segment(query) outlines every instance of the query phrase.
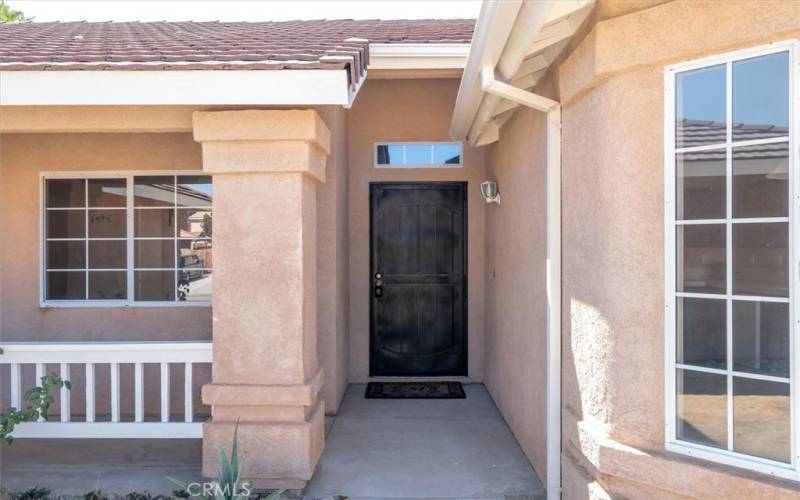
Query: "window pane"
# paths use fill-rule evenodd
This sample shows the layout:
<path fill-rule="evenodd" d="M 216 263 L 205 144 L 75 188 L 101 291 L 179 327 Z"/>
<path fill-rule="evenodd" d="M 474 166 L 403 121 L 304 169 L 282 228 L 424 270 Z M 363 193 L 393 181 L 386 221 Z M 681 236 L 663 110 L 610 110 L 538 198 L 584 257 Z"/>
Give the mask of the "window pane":
<path fill-rule="evenodd" d="M 787 463 L 791 461 L 790 454 L 791 441 L 790 424 L 790 387 L 788 383 L 783 383 L 734 377 L 733 384 L 734 450 L 740 452 Z"/>
<path fill-rule="evenodd" d="M 416 165 L 430 165 L 432 160 L 432 145 L 407 144 L 405 147 L 405 160 L 404 164 L 413 166 Z"/>
<path fill-rule="evenodd" d="M 83 271 L 69 271 L 67 272 L 47 272 L 46 281 L 47 281 L 46 300 L 84 300 L 86 295 L 85 280 L 86 273 Z"/>
<path fill-rule="evenodd" d="M 699 224 L 693 225 L 677 226 L 676 231 L 678 258 L 677 260 L 678 270 L 677 286 L 679 291 L 703 293 L 715 293 L 722 294 L 726 293 L 726 232 L 724 224 Z"/>
<path fill-rule="evenodd" d="M 89 299 L 122 300 L 127 299 L 127 281 L 126 272 L 91 271 L 89 274 Z"/>
<path fill-rule="evenodd" d="M 134 178 L 134 205 L 146 207 L 161 206 L 174 206 L 175 202 L 175 193 L 174 176 L 143 176 Z"/>
<path fill-rule="evenodd" d="M 134 223 L 136 237 L 175 237 L 175 232 L 174 220 L 175 216 L 175 210 L 171 209 L 136 209 Z"/>
<path fill-rule="evenodd" d="M 178 225 L 178 236 L 186 238 L 203 237 L 211 237 L 211 222 L 212 214 L 210 211 L 189 209 L 177 209 Z"/>
<path fill-rule="evenodd" d="M 733 214 L 734 218 L 781 217 L 788 216 L 788 204 L 789 190 L 788 183 L 789 161 L 788 143 L 778 143 L 733 148 L 732 177 Z"/>
<path fill-rule="evenodd" d="M 85 180 L 81 179 L 48 179 L 46 182 L 46 208 L 85 207 Z"/>
<path fill-rule="evenodd" d="M 103 240 L 99 241 L 91 240 L 89 243 L 89 269 L 127 269 L 127 244 L 125 240 L 113 241 Z M 91 279 L 90 281 L 90 290 L 91 288 Z"/>
<path fill-rule="evenodd" d="M 175 271 L 135 271 L 135 300 L 148 301 L 175 301 Z"/>
<path fill-rule="evenodd" d="M 732 73 L 733 111 L 733 141 L 747 140 L 788 135 L 789 105 L 789 62 L 788 51 L 754 58 L 733 63 Z"/>
<path fill-rule="evenodd" d="M 733 290 L 735 294 L 773 296 L 788 297 L 789 285 L 788 223 L 746 223 L 733 225 Z"/>
<path fill-rule="evenodd" d="M 748 301 L 733 301 L 733 342 L 734 370 L 788 378 L 790 374 L 789 364 L 790 348 L 789 304 L 783 303 Z"/>
<path fill-rule="evenodd" d="M 377 163 L 383 165 L 402 165 L 404 156 L 403 151 L 403 145 L 378 145 L 377 152 Z"/>
<path fill-rule="evenodd" d="M 680 363 L 722 369 L 727 368 L 726 341 L 726 300 L 716 299 L 677 298 L 677 362 Z"/>
<path fill-rule="evenodd" d="M 712 144 L 726 143 L 726 69 L 725 64 L 676 74 L 676 147 L 688 147 Z"/>
<path fill-rule="evenodd" d="M 178 300 L 183 301 L 212 301 L 212 278 L 211 271 L 190 269 L 178 272 Z"/>
<path fill-rule="evenodd" d="M 177 195 L 177 206 L 202 207 L 210 207 L 212 202 L 212 182 L 210 176 L 178 176 Z"/>
<path fill-rule="evenodd" d="M 127 202 L 126 179 L 88 179 L 89 207 L 125 207 Z"/>
<path fill-rule="evenodd" d="M 178 267 L 183 268 L 212 268 L 212 244 L 211 240 L 178 240 Z"/>
<path fill-rule="evenodd" d="M 677 220 L 696 219 L 718 219 L 726 217 L 726 154 L 724 149 L 720 150 L 682 154 L 678 154 L 676 158 L 676 176 Z"/>
<path fill-rule="evenodd" d="M 125 238 L 127 231 L 126 210 L 121 210 L 90 209 L 88 219 L 89 238 Z"/>
<path fill-rule="evenodd" d="M 86 210 L 48 210 L 46 213 L 46 238 L 84 238 L 86 227 Z"/>
<path fill-rule="evenodd" d="M 721 448 L 727 448 L 727 383 L 726 376 L 714 374 L 677 369 L 677 435 L 678 439 Z"/>
<path fill-rule="evenodd" d="M 135 268 L 175 268 L 175 240 L 169 239 L 167 240 L 136 240 L 134 244 L 135 252 Z"/>
<path fill-rule="evenodd" d="M 434 146 L 434 164 L 460 164 L 460 145 L 456 144 L 440 144 Z"/>
<path fill-rule="evenodd" d="M 46 243 L 47 253 L 47 269 L 85 269 L 86 265 L 85 241 L 50 241 Z"/>

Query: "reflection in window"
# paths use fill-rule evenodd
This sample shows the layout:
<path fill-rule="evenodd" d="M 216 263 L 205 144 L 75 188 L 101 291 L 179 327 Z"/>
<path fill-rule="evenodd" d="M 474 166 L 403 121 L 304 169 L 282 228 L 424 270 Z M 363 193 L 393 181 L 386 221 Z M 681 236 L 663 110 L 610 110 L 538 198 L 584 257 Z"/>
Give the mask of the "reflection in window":
<path fill-rule="evenodd" d="M 785 463 L 792 462 L 791 435 L 792 332 L 790 284 L 791 267 L 790 200 L 792 153 L 790 146 L 790 53 L 785 49 L 775 53 L 674 72 L 674 137 L 667 137 L 675 155 L 666 163 L 675 169 L 669 192 L 675 205 L 672 224 L 667 233 L 676 259 L 667 267 L 676 273 L 667 279 L 676 285 L 669 303 L 674 305 L 675 322 L 669 356 L 678 365 L 666 367 L 674 387 L 675 414 L 670 415 L 669 440 L 704 446 Z"/>
<path fill-rule="evenodd" d="M 726 154 L 725 149 L 680 154 L 676 155 L 677 209 L 677 220 L 704 219 L 720 219 L 725 217 L 726 211 Z"/>
<path fill-rule="evenodd" d="M 724 449 L 727 445 L 727 381 L 724 375 L 677 369 L 677 435 L 679 439 Z"/>
<path fill-rule="evenodd" d="M 44 189 L 44 297 L 45 301 L 82 300 L 157 301 L 190 301 L 207 302 L 211 300 L 212 238 L 212 184 L 210 175 L 145 175 L 107 178 L 67 179 L 46 179 Z M 128 246 L 132 249 L 132 268 L 128 264 Z M 132 234 L 128 226 L 128 216 L 132 217 Z M 133 214 L 128 213 L 129 202 L 133 207 Z"/>
<path fill-rule="evenodd" d="M 789 110 L 789 55 L 787 51 L 774 54 L 734 62 L 732 66 L 733 140 L 740 141 L 775 137 L 788 136 Z"/>
<path fill-rule="evenodd" d="M 127 296 L 126 200 L 127 192 L 127 180 L 123 178 L 92 178 L 88 179 L 46 179 L 45 184 L 45 249 L 45 300 L 125 300 Z"/>
<path fill-rule="evenodd" d="M 403 144 L 376 144 L 375 161 L 377 167 L 430 167 L 461 166 L 461 143 L 405 143 Z"/>
<path fill-rule="evenodd" d="M 135 220 L 134 225 L 134 259 L 136 299 L 142 301 L 208 301 L 211 297 L 212 242 L 213 226 L 211 176 L 151 176 L 135 179 L 136 194 L 134 201 Z"/>
<path fill-rule="evenodd" d="M 726 65 L 719 65 L 680 73 L 676 76 L 675 89 L 676 100 L 675 107 L 676 131 L 676 147 L 680 148 L 725 143 L 726 137 L 726 99 L 725 95 L 726 81 Z"/>
<path fill-rule="evenodd" d="M 677 298 L 677 311 L 678 327 L 676 339 L 677 345 L 676 359 L 678 363 L 712 368 L 725 369 L 727 360 L 726 347 L 726 304 L 724 300 L 717 299 Z"/>
<path fill-rule="evenodd" d="M 733 377 L 733 396 L 734 450 L 751 455 L 788 463 L 791 459 L 790 387 L 789 383 Z"/>

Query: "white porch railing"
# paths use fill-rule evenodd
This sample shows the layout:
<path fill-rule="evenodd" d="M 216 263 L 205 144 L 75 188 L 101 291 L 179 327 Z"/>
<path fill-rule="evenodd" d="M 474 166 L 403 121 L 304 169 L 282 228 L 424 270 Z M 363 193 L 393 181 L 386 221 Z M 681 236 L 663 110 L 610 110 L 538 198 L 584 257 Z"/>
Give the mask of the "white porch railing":
<path fill-rule="evenodd" d="M 212 363 L 212 344 L 208 342 L 144 342 L 138 343 L 1 343 L 0 365 L 10 365 L 10 405 L 19 408 L 23 403 L 24 394 L 30 387 L 22 387 L 22 369 L 24 365 L 34 365 L 37 386 L 51 364 L 59 365 L 59 375 L 64 380 L 70 380 L 70 365 L 84 365 L 85 383 L 83 388 L 61 389 L 59 398 L 60 418 L 17 425 L 12 435 L 17 438 L 202 438 L 202 422 L 194 422 L 193 387 L 193 365 Z M 170 364 L 182 364 L 184 373 L 184 415 L 182 421 L 170 421 Z M 110 365 L 110 414 L 105 421 L 98 421 L 96 410 L 96 365 Z M 145 394 L 158 389 L 160 396 L 160 420 L 147 422 L 145 412 Z M 121 393 L 120 365 L 133 365 L 134 383 L 133 395 Z M 145 387 L 144 364 L 158 364 L 160 368 L 160 389 Z M 82 389 L 85 393 L 85 413 L 74 415 L 70 404 L 70 393 Z M 123 421 L 120 414 L 121 400 L 132 396 L 134 412 L 131 421 Z"/>

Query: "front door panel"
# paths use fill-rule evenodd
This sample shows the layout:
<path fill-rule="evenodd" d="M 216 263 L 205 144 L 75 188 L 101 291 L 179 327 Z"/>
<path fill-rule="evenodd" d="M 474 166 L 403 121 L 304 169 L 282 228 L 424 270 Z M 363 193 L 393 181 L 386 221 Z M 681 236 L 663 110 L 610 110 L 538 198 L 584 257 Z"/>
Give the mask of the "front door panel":
<path fill-rule="evenodd" d="M 370 373 L 374 376 L 412 376 L 467 375 L 466 300 L 466 207 L 464 183 L 383 183 L 371 185 L 371 288 L 371 344 Z"/>

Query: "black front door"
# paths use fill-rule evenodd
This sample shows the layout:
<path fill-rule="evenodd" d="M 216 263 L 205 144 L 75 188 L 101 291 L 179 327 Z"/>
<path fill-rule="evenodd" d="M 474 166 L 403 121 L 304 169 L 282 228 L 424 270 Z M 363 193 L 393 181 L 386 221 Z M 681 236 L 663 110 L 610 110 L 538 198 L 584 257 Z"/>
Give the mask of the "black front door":
<path fill-rule="evenodd" d="M 450 376 L 467 374 L 466 283 L 466 183 L 375 183 L 370 185 L 371 219 L 371 262 L 370 279 L 371 308 L 370 375 L 375 376 Z"/>

